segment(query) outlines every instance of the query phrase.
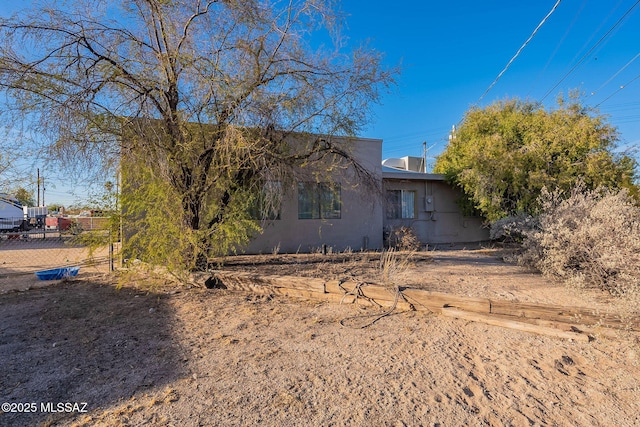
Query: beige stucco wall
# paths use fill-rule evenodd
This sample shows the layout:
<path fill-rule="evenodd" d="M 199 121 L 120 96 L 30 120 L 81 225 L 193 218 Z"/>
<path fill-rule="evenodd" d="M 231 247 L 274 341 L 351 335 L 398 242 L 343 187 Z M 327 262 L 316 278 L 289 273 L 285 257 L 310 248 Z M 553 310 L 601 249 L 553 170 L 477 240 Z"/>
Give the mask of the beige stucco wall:
<path fill-rule="evenodd" d="M 341 183 L 341 219 L 298 219 L 298 203 L 297 184 L 289 188 L 280 211 L 280 219 L 266 223 L 262 234 L 256 235 L 252 242 L 245 248 L 244 253 L 272 253 L 277 251 L 281 253 L 312 252 L 318 250 L 325 244 L 334 251 L 370 249 L 381 249 L 383 245 L 383 210 L 379 192 L 357 182 L 350 171 L 338 168 L 331 175 L 331 181 Z M 382 183 L 381 163 L 380 165 L 382 141 L 377 139 L 353 139 L 339 140 L 343 147 L 347 148 L 372 175 L 378 183 Z"/>
<path fill-rule="evenodd" d="M 387 219 L 385 210 L 384 214 L 383 227 L 388 230 L 394 227 L 403 226 L 412 228 L 422 245 L 452 243 L 462 243 L 484 241 L 489 239 L 489 232 L 483 225 L 482 217 L 466 217 L 461 214 L 457 202 L 461 194 L 458 190 L 446 183 L 441 175 L 427 174 L 385 173 L 384 186 L 385 190 L 408 190 L 416 192 L 415 208 L 416 218 L 410 219 Z M 424 200 L 428 197 L 432 199 L 431 208 L 426 208 Z"/>
<path fill-rule="evenodd" d="M 297 186 L 289 189 L 280 212 L 280 219 L 266 223 L 262 234 L 257 235 L 245 249 L 245 253 L 301 253 L 318 251 L 325 244 L 334 251 L 370 249 L 374 250 L 384 248 L 384 231 L 397 226 L 412 227 L 422 245 L 477 242 L 489 240 L 488 229 L 483 226 L 483 219 L 478 217 L 468 217 L 461 214 L 457 202 L 462 193 L 445 182 L 442 175 L 382 170 L 381 163 L 382 141 L 373 139 L 352 139 L 344 141 L 365 168 L 372 172 L 381 185 L 381 192 L 376 192 L 362 186 L 355 185 L 346 175 L 344 170 L 338 169 L 332 174 L 332 181 L 341 183 L 341 194 L 342 206 L 340 219 L 298 219 L 298 201 Z M 387 219 L 384 203 L 384 190 L 403 190 L 416 191 L 415 209 L 416 219 Z M 432 201 L 431 208 L 425 207 L 425 200 L 428 196 Z"/>

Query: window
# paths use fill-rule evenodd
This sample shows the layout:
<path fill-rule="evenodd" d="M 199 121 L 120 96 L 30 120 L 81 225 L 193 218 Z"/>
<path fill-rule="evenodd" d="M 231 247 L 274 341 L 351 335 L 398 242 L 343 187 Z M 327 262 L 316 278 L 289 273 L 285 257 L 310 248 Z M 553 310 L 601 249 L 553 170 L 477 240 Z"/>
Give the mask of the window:
<path fill-rule="evenodd" d="M 340 185 L 328 183 L 314 183 L 304 182 L 298 184 L 298 219 L 341 219 L 341 202 Z"/>
<path fill-rule="evenodd" d="M 410 219 L 415 218 L 415 198 L 416 192 L 407 190 L 388 190 L 386 193 L 386 203 L 387 219 Z"/>
<path fill-rule="evenodd" d="M 280 182 L 276 181 L 267 181 L 264 185 L 261 193 L 256 198 L 251 205 L 249 209 L 249 214 L 252 219 L 265 221 L 266 220 L 280 220 L 280 210 L 282 190 L 282 186 Z"/>

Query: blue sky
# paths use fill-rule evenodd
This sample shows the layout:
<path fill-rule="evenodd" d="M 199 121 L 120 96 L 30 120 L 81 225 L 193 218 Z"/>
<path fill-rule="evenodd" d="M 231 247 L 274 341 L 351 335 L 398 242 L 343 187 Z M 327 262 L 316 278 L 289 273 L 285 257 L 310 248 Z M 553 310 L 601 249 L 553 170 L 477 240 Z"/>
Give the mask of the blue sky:
<path fill-rule="evenodd" d="M 422 154 L 423 141 L 430 147 L 429 156 L 436 156 L 445 148 L 451 127 L 460 122 L 465 112 L 473 105 L 483 106 L 510 97 L 541 101 L 548 107 L 554 106 L 557 95 L 575 89 L 583 91 L 585 104 L 598 107 L 621 132 L 621 147 L 640 147 L 640 5 L 638 0 L 591 1 L 587 0 L 562 0 L 533 38 L 522 50 L 499 80 L 483 98 L 484 93 L 553 7 L 558 0 L 537 0 L 435 1 L 405 0 L 391 4 L 377 0 L 342 2 L 342 9 L 348 16 L 345 33 L 355 45 L 364 40 L 377 50 L 385 53 L 388 66 L 401 65 L 402 71 L 396 88 L 383 96 L 382 105 L 375 107 L 372 122 L 360 136 L 383 139 L 383 158 Z M 62 183 L 53 178 L 48 187 L 47 201 L 69 203 L 73 200 Z M 28 2 L 1 0 L 0 15 L 25 6 Z"/>
<path fill-rule="evenodd" d="M 584 93 L 584 104 L 598 106 L 601 112 L 610 116 L 609 123 L 619 128 L 622 146 L 640 146 L 640 6 L 637 0 L 592 1 L 584 0 L 563 0 L 484 98 L 479 100 L 498 75 L 555 5 L 557 0 L 514 1 L 510 0 L 464 1 L 400 1 L 389 7 L 389 2 L 376 0 L 343 2 L 343 10 L 350 15 L 348 33 L 353 40 L 370 39 L 371 45 L 386 54 L 386 60 L 389 65 L 401 64 L 403 69 L 396 91 L 384 96 L 382 105 L 376 108 L 374 121 L 362 136 L 383 139 L 383 158 L 422 154 L 422 143 L 426 142 L 431 149 L 429 155 L 436 155 L 444 149 L 452 126 L 458 123 L 472 105 L 484 106 L 508 97 L 542 101 L 547 108 L 554 106 L 558 94 L 577 89 Z M 626 14 L 626 18 L 614 26 Z"/>

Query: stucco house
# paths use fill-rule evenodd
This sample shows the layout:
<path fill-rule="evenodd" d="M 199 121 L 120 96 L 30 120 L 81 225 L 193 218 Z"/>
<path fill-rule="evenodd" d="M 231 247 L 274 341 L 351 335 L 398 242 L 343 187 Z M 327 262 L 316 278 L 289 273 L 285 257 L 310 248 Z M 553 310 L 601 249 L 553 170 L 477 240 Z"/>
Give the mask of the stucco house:
<path fill-rule="evenodd" d="M 411 228 L 421 243 L 427 244 L 463 243 L 484 241 L 489 239 L 488 229 L 483 226 L 483 218 L 475 216 L 466 216 L 461 213 L 458 202 L 462 195 L 460 191 L 446 182 L 444 175 L 424 172 L 422 158 L 405 157 L 401 159 L 388 159 L 383 162 L 382 179 L 385 196 L 385 211 L 383 215 L 383 226 L 386 232 L 402 226 Z"/>
<path fill-rule="evenodd" d="M 330 181 L 318 183 L 311 178 L 307 181 L 300 181 L 282 202 L 277 218 L 263 223 L 263 232 L 255 237 L 245 249 L 245 253 L 270 253 L 277 251 L 284 253 L 313 252 L 324 247 L 336 251 L 370 249 L 379 249 L 383 247 L 383 205 L 380 195 L 382 179 L 382 167 L 380 161 L 383 140 L 358 138 L 333 138 L 339 144 L 348 145 L 350 153 L 366 169 L 377 183 L 377 190 L 368 185 L 361 185 L 349 177 L 349 171 L 341 168 L 336 169 L 331 175 Z"/>
<path fill-rule="evenodd" d="M 462 194 L 446 182 L 443 175 L 425 173 L 422 159 L 414 157 L 382 160 L 382 139 L 331 137 L 332 142 L 348 149 L 349 153 L 367 173 L 369 181 L 366 185 L 354 178 L 353 166 L 336 167 L 317 163 L 297 174 L 297 181 L 289 188 L 280 188 L 282 183 L 272 183 L 283 196 L 276 212 L 270 212 L 269 218 L 255 219 L 261 221 L 262 229 L 241 251 L 248 254 L 269 253 L 307 253 L 321 250 L 342 251 L 379 250 L 385 247 L 385 237 L 396 227 L 409 227 L 422 245 L 476 242 L 488 240 L 488 230 L 484 228 L 482 218 L 464 216 L 456 203 Z M 136 167 L 136 163 L 125 161 L 127 157 L 123 156 L 121 164 L 123 171 Z M 125 241 L 136 232 L 127 225 L 125 232 Z M 128 182 L 128 173 L 123 173 L 123 183 L 135 186 L 135 182 Z M 123 210 L 128 210 L 123 201 Z M 128 185 L 122 185 L 125 192 Z"/>
<path fill-rule="evenodd" d="M 297 186 L 283 202 L 276 218 L 265 222 L 263 232 L 255 237 L 245 249 L 245 253 L 282 253 L 311 252 L 327 248 L 334 251 L 383 249 L 385 243 L 385 237 L 394 227 L 410 227 L 422 245 L 476 242 L 488 240 L 489 235 L 482 218 L 463 216 L 457 203 L 462 193 L 445 182 L 444 175 L 425 173 L 421 158 L 407 157 L 382 161 L 382 139 L 350 138 L 348 142 L 354 156 L 379 182 L 378 191 L 346 181 L 340 169 L 333 174 L 330 182 L 299 182 Z"/>

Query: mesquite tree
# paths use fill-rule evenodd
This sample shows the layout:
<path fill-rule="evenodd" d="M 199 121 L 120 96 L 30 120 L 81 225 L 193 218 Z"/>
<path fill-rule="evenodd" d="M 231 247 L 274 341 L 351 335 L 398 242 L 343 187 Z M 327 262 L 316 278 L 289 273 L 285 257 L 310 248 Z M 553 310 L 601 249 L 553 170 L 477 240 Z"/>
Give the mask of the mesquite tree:
<path fill-rule="evenodd" d="M 74 167 L 110 167 L 121 159 L 126 166 L 129 183 L 123 196 L 131 219 L 139 222 L 131 233 L 138 238 L 138 249 L 165 248 L 154 260 L 173 258 L 178 247 L 182 266 L 191 267 L 211 253 L 224 253 L 247 239 L 256 226 L 247 213 L 265 187 L 285 190 L 299 169 L 318 161 L 326 171 L 339 164 L 365 179 L 367 174 L 352 157 L 348 145 L 335 144 L 332 135 L 355 135 L 367 121 L 371 104 L 379 100 L 380 90 L 393 83 L 394 69 L 383 69 L 380 54 L 366 47 L 348 48 L 341 34 L 342 15 L 333 0 L 254 1 L 220 0 L 76 0 L 72 2 L 49 0 L 0 22 L 0 88 L 6 95 L 5 112 L 13 113 L 46 137 L 44 147 L 51 157 Z"/>
<path fill-rule="evenodd" d="M 594 110 L 583 106 L 574 95 L 568 100 L 560 98 L 558 107 L 549 111 L 535 102 L 515 100 L 497 102 L 484 108 L 472 108 L 466 113 L 462 123 L 452 136 L 446 150 L 438 157 L 434 171 L 446 174 L 449 180 L 461 188 L 468 198 L 463 204 L 476 209 L 491 221 L 523 213 L 536 214 L 539 209 L 538 198 L 545 187 L 551 191 L 557 189 L 568 191 L 581 179 L 590 190 L 601 186 L 611 188 L 627 188 L 632 194 L 637 195 L 635 161 L 631 156 L 616 151 L 618 136 L 616 129 L 609 125 L 604 117 Z"/>

